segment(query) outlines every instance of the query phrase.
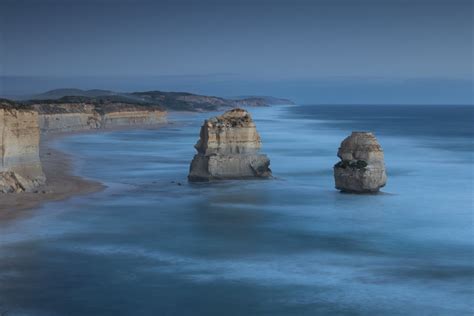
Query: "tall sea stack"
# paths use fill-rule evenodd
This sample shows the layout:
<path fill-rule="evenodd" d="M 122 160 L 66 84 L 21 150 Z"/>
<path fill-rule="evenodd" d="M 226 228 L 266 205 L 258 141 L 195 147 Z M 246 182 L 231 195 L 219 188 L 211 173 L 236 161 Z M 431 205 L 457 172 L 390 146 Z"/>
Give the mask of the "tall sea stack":
<path fill-rule="evenodd" d="M 200 138 L 195 147 L 198 153 L 194 157 L 191 163 L 189 175 L 188 177 L 189 181 L 204 181 L 228 179 L 265 178 L 271 177 L 271 170 L 269 169 L 270 161 L 266 155 L 258 153 L 261 146 L 261 140 L 251 116 L 246 110 L 237 108 L 226 112 L 222 115 L 205 120 L 200 132 Z"/>
<path fill-rule="evenodd" d="M 369 132 L 353 132 L 350 136 L 343 140 L 337 154 L 341 161 L 334 166 L 334 175 L 336 188 L 344 192 L 363 193 L 367 193 L 378 192 L 380 188 L 386 184 L 387 178 L 385 170 L 384 157 L 382 148 L 373 134 Z"/>

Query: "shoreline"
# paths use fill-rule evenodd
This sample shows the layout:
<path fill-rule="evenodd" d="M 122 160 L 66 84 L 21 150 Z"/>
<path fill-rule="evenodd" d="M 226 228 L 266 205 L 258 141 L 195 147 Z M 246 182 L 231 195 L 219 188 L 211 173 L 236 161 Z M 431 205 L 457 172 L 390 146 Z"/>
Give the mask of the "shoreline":
<path fill-rule="evenodd" d="M 40 158 L 43 170 L 46 177 L 46 183 L 38 187 L 36 192 L 9 193 L 0 195 L 0 220 L 2 221 L 16 218 L 27 215 L 31 211 L 40 207 L 45 203 L 64 200 L 76 196 L 84 195 L 102 191 L 107 187 L 104 184 L 96 180 L 88 179 L 76 174 L 74 170 L 74 156 L 54 148 L 53 143 L 58 140 L 70 136 L 82 134 L 110 132 L 123 130 L 146 129 L 159 129 L 172 123 L 168 122 L 162 124 L 146 126 L 137 126 L 117 127 L 66 132 L 45 133 L 41 135 L 40 146 Z"/>
<path fill-rule="evenodd" d="M 53 148 L 52 143 L 59 138 L 67 137 L 65 135 L 42 135 L 42 139 L 40 143 L 40 158 L 42 165 L 43 171 L 47 179 L 45 184 L 38 187 L 36 193 L 32 192 L 12 193 L 4 194 L 0 196 L 0 220 L 14 219 L 27 214 L 27 211 L 39 208 L 43 204 L 48 202 L 64 200 L 74 196 L 98 192 L 106 188 L 103 184 L 97 181 L 87 179 L 74 174 L 74 157 L 68 154 Z"/>

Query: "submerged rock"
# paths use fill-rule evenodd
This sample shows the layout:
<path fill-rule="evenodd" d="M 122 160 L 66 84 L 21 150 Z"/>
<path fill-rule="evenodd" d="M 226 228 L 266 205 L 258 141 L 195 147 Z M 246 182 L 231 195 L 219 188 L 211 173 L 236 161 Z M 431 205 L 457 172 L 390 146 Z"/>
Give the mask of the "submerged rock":
<path fill-rule="evenodd" d="M 334 175 L 336 188 L 344 192 L 365 193 L 376 192 L 386 184 L 387 178 L 385 170 L 384 157 L 382 148 L 373 134 L 369 132 L 353 132 L 350 136 L 343 140 L 337 154 L 341 161 L 334 166 Z"/>
<path fill-rule="evenodd" d="M 266 155 L 257 153 L 261 146 L 261 140 L 250 114 L 245 110 L 237 108 L 226 112 L 222 115 L 205 120 L 200 132 L 200 138 L 195 147 L 198 153 L 194 157 L 191 163 L 189 175 L 188 177 L 189 181 L 203 181 L 227 179 L 264 178 L 271 177 L 271 170 L 269 169 L 270 161 Z"/>

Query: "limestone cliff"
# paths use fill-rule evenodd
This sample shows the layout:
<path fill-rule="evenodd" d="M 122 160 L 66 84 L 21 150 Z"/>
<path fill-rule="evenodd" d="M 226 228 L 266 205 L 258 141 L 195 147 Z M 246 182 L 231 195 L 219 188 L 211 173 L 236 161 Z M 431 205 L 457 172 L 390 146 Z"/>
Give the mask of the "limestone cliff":
<path fill-rule="evenodd" d="M 38 113 L 27 107 L 19 107 L 7 101 L 0 100 L 0 192 L 5 193 L 14 192 L 33 191 L 35 187 L 45 182 L 45 177 L 43 173 L 39 157 L 39 145 L 40 133 L 38 125 Z"/>
<path fill-rule="evenodd" d="M 150 106 L 136 105 L 121 103 L 98 104 L 77 102 L 73 103 L 65 103 L 54 101 L 42 101 L 31 105 L 39 112 L 39 125 L 42 132 L 61 132 L 87 130 L 92 129 L 107 128 L 157 124 L 166 122 L 166 112 L 160 108 Z"/>
<path fill-rule="evenodd" d="M 255 125 L 249 113 L 242 109 L 233 109 L 220 116 L 205 120 L 200 132 L 200 138 L 195 147 L 198 153 L 194 157 L 191 163 L 188 179 L 191 181 L 204 181 L 224 179 L 261 178 L 271 177 L 270 162 L 266 155 L 260 154 L 258 152 L 261 146 L 261 141 Z"/>
<path fill-rule="evenodd" d="M 376 192 L 386 184 L 387 178 L 385 170 L 384 157 L 382 148 L 373 134 L 369 132 L 353 132 L 350 136 L 343 140 L 337 154 L 341 161 L 334 166 L 334 175 L 336 188 L 342 191 L 348 192 L 363 193 Z"/>
<path fill-rule="evenodd" d="M 15 192 L 34 191 L 36 187 L 45 182 L 45 177 L 43 173 L 39 157 L 39 148 L 40 132 L 58 132 L 105 128 L 136 126 L 162 123 L 166 122 L 166 113 L 161 107 L 151 104 L 146 105 L 125 103 L 113 101 L 97 102 L 83 102 L 75 97 L 70 97 L 65 99 L 40 101 L 30 101 L 21 103 L 0 99 L 0 192 L 6 193 Z"/>
<path fill-rule="evenodd" d="M 101 127 L 112 127 L 146 125 L 150 125 L 162 123 L 166 123 L 166 112 L 159 110 L 130 110 L 126 111 L 123 111 L 104 113 L 101 118 Z"/>

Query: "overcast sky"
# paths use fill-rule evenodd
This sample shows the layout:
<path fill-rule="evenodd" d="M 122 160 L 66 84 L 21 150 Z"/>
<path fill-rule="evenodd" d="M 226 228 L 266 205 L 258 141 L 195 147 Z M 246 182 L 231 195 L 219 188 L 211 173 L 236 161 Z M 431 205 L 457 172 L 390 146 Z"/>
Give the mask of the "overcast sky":
<path fill-rule="evenodd" d="M 120 78 L 138 76 L 183 76 L 187 79 L 201 76 L 268 81 L 283 80 L 375 80 L 452 80 L 466 83 L 473 77 L 473 14 L 472 1 L 466 0 L 331 0 L 286 1 L 254 0 L 193 1 L 189 0 L 162 1 L 64 0 L 0 0 L 0 73 L 4 76 L 46 76 L 65 77 L 104 76 Z"/>

